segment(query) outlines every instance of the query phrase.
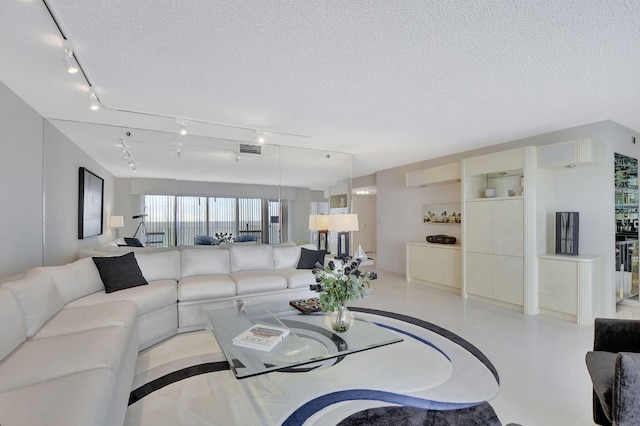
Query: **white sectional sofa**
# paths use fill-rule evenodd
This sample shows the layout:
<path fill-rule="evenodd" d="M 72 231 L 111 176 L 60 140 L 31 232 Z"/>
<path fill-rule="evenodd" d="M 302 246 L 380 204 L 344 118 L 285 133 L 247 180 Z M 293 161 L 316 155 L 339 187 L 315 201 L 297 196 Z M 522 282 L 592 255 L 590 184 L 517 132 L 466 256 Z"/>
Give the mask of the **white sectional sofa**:
<path fill-rule="evenodd" d="M 308 288 L 315 281 L 310 269 L 296 269 L 303 249 L 314 250 L 314 246 L 233 245 L 227 249 L 212 247 L 183 247 L 179 249 L 134 254 L 140 271 L 148 284 L 107 293 L 97 267 L 91 258 L 84 258 L 66 265 L 51 267 L 39 267 L 0 285 L 0 422 L 1 426 L 60 425 L 122 425 L 126 413 L 138 352 L 179 332 L 202 329 L 205 324 L 203 310 L 218 305 L 230 305 L 236 299 L 283 300 L 311 297 L 315 294 Z"/>

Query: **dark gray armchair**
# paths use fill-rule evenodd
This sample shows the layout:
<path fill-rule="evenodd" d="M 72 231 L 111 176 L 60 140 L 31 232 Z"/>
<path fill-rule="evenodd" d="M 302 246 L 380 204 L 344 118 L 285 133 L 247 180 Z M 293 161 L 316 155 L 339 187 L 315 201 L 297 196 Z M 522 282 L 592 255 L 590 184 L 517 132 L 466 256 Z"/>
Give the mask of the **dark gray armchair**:
<path fill-rule="evenodd" d="M 602 425 L 640 425 L 640 320 L 599 318 L 595 320 L 594 345 L 594 351 L 586 353 L 586 364 L 593 383 L 593 418 L 595 423 Z"/>

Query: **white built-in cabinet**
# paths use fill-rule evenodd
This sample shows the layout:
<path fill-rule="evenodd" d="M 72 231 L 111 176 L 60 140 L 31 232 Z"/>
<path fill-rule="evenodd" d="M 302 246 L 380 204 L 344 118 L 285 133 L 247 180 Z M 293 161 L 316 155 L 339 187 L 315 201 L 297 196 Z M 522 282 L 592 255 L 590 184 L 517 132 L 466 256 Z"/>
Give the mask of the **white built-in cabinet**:
<path fill-rule="evenodd" d="M 524 310 L 525 301 L 526 267 L 528 260 L 525 255 L 525 233 L 530 231 L 530 227 L 525 226 L 525 199 L 528 195 L 526 190 L 520 194 L 521 184 L 528 178 L 525 174 L 528 162 L 526 156 L 531 155 L 531 151 L 523 148 L 509 150 L 470 158 L 463 161 L 464 179 L 463 237 L 464 291 L 465 296 L 475 296 L 510 304 Z M 486 188 L 495 188 L 496 197 L 485 197 Z"/>
<path fill-rule="evenodd" d="M 462 277 L 461 250 L 459 245 L 446 245 L 423 243 L 406 243 L 406 256 L 407 260 L 406 271 L 406 278 L 408 282 L 416 281 L 443 286 L 459 291 L 461 287 Z"/>
<path fill-rule="evenodd" d="M 466 282 L 466 289 L 467 293 L 521 306 L 523 305 L 524 268 L 523 247 L 524 228 L 523 223 L 523 201 L 521 197 L 516 199 L 478 200 L 467 202 L 465 214 Z"/>
<path fill-rule="evenodd" d="M 602 147 L 591 139 L 578 139 L 569 141 L 542 146 L 538 149 L 538 167 L 551 169 L 568 168 L 583 166 L 589 166 L 601 163 L 602 159 Z"/>
<path fill-rule="evenodd" d="M 451 163 L 427 168 L 406 173 L 405 178 L 407 187 L 417 187 L 455 182 L 460 182 L 461 176 L 461 165 L 459 161 L 454 163 Z"/>
<path fill-rule="evenodd" d="M 581 325 L 591 325 L 596 315 L 601 309 L 599 296 L 604 278 L 604 257 L 587 256 L 539 255 L 539 304 L 544 313 L 562 317 L 576 322 Z"/>

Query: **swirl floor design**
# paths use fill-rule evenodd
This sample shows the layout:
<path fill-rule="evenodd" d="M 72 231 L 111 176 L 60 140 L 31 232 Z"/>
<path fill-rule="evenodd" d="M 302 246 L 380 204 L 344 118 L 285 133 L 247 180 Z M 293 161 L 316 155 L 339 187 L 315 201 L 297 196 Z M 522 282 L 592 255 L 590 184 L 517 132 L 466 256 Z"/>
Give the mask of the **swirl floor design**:
<path fill-rule="evenodd" d="M 211 354 L 211 361 L 176 369 L 136 388 L 131 395 L 126 425 L 166 424 L 181 423 L 209 425 L 214 424 L 332 425 L 381 424 L 399 415 L 422 419 L 428 424 L 467 424 L 458 422 L 460 418 L 483 419 L 481 424 L 500 424 L 488 402 L 499 392 L 499 377 L 495 368 L 482 352 L 460 337 L 434 324 L 401 314 L 353 306 L 354 311 L 366 319 L 403 336 L 403 342 L 346 356 L 339 362 L 301 374 L 273 373 L 242 380 L 233 377 L 221 353 Z"/>

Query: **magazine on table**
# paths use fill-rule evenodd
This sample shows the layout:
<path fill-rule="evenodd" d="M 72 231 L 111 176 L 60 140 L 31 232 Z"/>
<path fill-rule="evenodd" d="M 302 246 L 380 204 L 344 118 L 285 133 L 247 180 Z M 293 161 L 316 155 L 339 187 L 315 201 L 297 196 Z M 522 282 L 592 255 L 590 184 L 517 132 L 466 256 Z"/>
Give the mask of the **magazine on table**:
<path fill-rule="evenodd" d="M 234 345 L 254 349 L 265 351 L 270 351 L 289 334 L 290 330 L 289 329 L 268 325 L 260 324 L 256 324 L 231 340 Z"/>

